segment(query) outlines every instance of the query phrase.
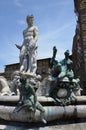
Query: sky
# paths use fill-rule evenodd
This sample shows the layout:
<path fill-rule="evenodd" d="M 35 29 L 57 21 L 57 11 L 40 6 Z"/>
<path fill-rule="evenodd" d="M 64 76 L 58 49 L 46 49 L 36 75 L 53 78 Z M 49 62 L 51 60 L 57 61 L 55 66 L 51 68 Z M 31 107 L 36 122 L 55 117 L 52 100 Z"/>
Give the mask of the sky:
<path fill-rule="evenodd" d="M 74 4 L 73 0 L 0 0 L 0 72 L 4 72 L 5 65 L 16 63 L 20 62 L 19 61 L 19 50 L 16 48 L 15 44 L 17 44 L 21 45 L 23 41 L 23 37 L 22 33 L 25 28 L 27 28 L 26 17 L 28 15 L 33 15 L 34 17 L 34 25 L 38 27 L 38 42 L 37 40 L 38 52 L 37 59 L 49 58 L 52 57 L 52 50 L 53 46 L 56 46 L 58 51 L 57 52 L 57 60 L 63 59 L 64 57 L 64 51 L 68 49 L 69 49 L 71 55 L 73 37 L 75 33 L 76 21 L 76 20 L 74 12 Z"/>

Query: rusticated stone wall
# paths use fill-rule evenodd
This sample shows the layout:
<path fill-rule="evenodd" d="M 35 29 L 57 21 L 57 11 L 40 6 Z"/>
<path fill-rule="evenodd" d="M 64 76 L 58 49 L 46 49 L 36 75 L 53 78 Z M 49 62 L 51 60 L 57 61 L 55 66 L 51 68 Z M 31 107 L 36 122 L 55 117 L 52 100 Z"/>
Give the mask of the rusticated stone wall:
<path fill-rule="evenodd" d="M 74 0 L 75 9 L 76 19 L 76 24 L 77 22 L 75 34 L 73 41 L 73 46 L 72 50 L 73 54 L 73 62 L 74 62 L 73 66 L 76 78 L 78 76 L 80 76 L 81 81 L 81 85 L 84 90 L 85 91 L 83 91 L 85 95 L 86 93 L 86 0 Z"/>

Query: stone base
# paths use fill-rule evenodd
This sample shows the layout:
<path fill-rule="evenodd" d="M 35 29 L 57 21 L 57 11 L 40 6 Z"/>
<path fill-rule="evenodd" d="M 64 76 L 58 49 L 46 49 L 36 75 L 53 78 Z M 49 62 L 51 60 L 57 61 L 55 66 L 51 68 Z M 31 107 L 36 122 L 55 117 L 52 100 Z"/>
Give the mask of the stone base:
<path fill-rule="evenodd" d="M 18 126 L 4 125 L 0 125 L 0 130 L 86 130 L 86 122 L 84 123 L 78 123 L 66 124 L 62 125 L 58 124 L 60 125 L 47 126 L 37 127 L 31 128 L 31 125 L 29 129 L 29 127 L 22 126 Z"/>

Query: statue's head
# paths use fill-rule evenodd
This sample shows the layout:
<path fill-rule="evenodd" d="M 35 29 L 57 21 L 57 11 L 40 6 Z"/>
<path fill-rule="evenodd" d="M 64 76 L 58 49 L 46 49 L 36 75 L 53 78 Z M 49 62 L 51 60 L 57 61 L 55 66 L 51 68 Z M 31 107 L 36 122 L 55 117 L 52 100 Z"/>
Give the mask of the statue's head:
<path fill-rule="evenodd" d="M 15 78 L 20 78 L 20 72 L 16 70 L 16 71 L 13 72 L 11 76 L 12 80 Z"/>
<path fill-rule="evenodd" d="M 70 54 L 69 50 L 67 50 L 64 52 L 65 56 L 69 56 Z"/>
<path fill-rule="evenodd" d="M 26 19 L 27 23 L 29 26 L 33 26 L 34 16 L 32 15 L 28 15 Z"/>
<path fill-rule="evenodd" d="M 22 77 L 21 76 L 20 81 L 22 84 L 26 83 L 27 79 L 26 77 Z"/>
<path fill-rule="evenodd" d="M 73 63 L 70 59 L 68 62 L 67 60 L 67 67 L 68 69 L 72 69 L 73 65 Z"/>

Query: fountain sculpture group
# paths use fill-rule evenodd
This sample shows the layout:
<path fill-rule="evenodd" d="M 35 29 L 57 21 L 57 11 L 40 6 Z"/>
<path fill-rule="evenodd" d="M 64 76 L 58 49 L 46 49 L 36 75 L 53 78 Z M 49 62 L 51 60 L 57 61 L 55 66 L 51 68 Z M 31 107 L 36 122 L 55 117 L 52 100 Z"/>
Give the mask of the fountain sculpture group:
<path fill-rule="evenodd" d="M 16 43 L 16 46 L 20 51 L 19 57 L 20 61 L 20 70 L 13 73 L 13 78 L 11 82 L 10 89 L 9 89 L 8 85 L 4 84 L 3 85 L 3 81 L 6 83 L 5 79 L 1 81 L 2 77 L 0 77 L 0 83 L 2 83 L 1 94 L 2 95 L 11 95 L 12 97 L 15 95 L 19 95 L 19 99 L 17 105 L 17 106 L 9 108 L 10 109 L 11 109 L 10 115 L 11 115 L 9 118 L 9 113 L 7 117 L 6 118 L 5 113 L 2 117 L 0 114 L 0 116 L 3 119 L 19 121 L 33 122 L 42 121 L 43 123 L 47 123 L 47 121 L 53 120 L 57 118 L 58 112 L 56 112 L 57 108 L 57 107 L 63 110 L 64 107 L 70 105 L 76 101 L 76 96 L 80 96 L 81 89 L 80 86 L 80 82 L 79 78 L 75 79 L 74 77 L 74 73 L 72 67 L 73 62 L 72 61 L 69 57 L 70 54 L 68 49 L 64 52 L 65 57 L 63 60 L 59 61 L 56 60 L 57 49 L 54 45 L 53 50 L 53 55 L 50 61 L 50 68 L 49 75 L 45 78 L 44 78 L 42 82 L 41 77 L 41 76 L 36 74 L 37 66 L 37 62 L 36 58 L 37 52 L 37 47 L 36 43 L 38 39 L 38 29 L 37 27 L 33 25 L 34 19 L 33 15 L 27 17 L 26 19 L 28 27 L 23 31 L 23 36 L 24 40 L 22 45 L 17 45 Z M 49 100 L 54 102 L 54 106 L 50 107 L 45 107 L 38 101 L 39 91 L 40 91 L 41 98 L 42 100 L 46 99 L 47 102 Z M 3 91 L 3 86 L 7 89 L 4 93 Z M 51 120 L 51 115 L 53 115 L 53 117 Z M 36 86 L 37 90 L 34 90 Z M 8 109 L 5 110 L 8 111 Z M 63 112 L 59 113 L 62 114 L 62 113 Z"/>

